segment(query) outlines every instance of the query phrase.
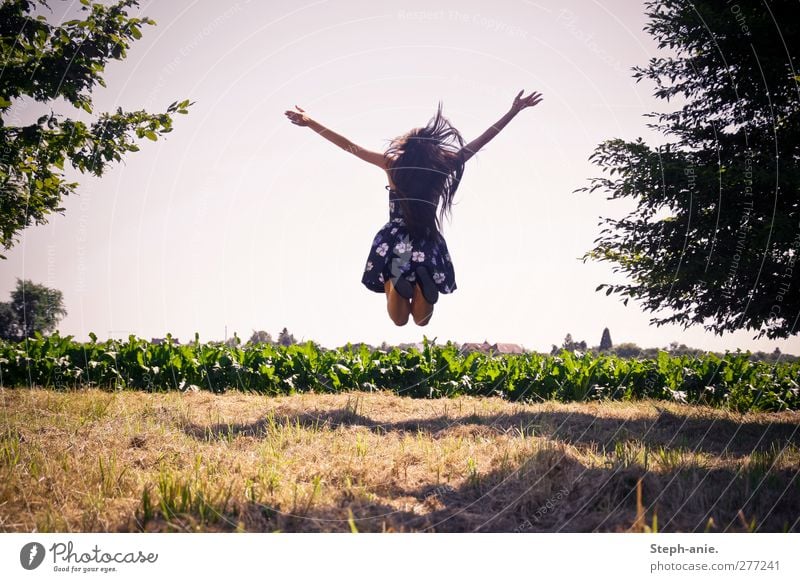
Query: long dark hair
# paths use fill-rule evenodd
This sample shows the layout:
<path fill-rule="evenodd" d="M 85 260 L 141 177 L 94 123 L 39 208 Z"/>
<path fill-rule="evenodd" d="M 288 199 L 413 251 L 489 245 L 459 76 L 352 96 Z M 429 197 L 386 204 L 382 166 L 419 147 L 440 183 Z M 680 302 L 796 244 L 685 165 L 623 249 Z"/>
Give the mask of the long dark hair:
<path fill-rule="evenodd" d="M 442 104 L 440 100 L 436 114 L 424 127 L 414 129 L 393 141 L 385 153 L 391 178 L 396 187 L 404 221 L 412 236 L 421 237 L 441 231 L 442 221 L 450 212 L 454 196 L 464 172 L 464 160 L 458 155 L 465 143 L 461 135 L 442 114 Z M 438 216 L 436 210 L 441 203 Z"/>

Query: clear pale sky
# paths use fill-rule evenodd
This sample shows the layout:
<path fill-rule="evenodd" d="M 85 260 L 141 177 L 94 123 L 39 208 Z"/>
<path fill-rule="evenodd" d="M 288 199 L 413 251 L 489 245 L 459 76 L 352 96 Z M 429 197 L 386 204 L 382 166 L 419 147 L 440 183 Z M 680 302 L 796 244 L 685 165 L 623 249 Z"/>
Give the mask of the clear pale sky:
<path fill-rule="evenodd" d="M 285 325 L 299 339 L 312 339 L 329 346 L 355 341 L 396 343 L 423 339 L 516 342 L 530 349 L 547 350 L 567 334 L 595 346 L 608 325 L 613 341 L 660 347 L 675 341 L 710 350 L 745 349 L 800 353 L 800 340 L 754 340 L 752 331 L 716 336 L 700 328 L 654 327 L 639 306 L 593 291 L 599 283 L 613 281 L 609 265 L 580 261 L 598 234 L 598 217 L 623 215 L 626 206 L 597 194 L 572 193 L 599 172 L 586 160 L 598 142 L 612 137 L 658 139 L 647 131 L 645 113 L 664 109 L 647 82 L 634 83 L 629 69 L 657 54 L 655 44 L 643 31 L 643 5 L 633 1 L 458 1 L 364 2 L 359 0 L 303 2 L 142 1 L 139 11 L 157 21 L 131 48 L 127 59 L 107 66 L 107 87 L 95 90 L 95 113 L 116 108 L 162 111 L 173 101 L 188 98 L 197 102 L 164 140 L 148 141 L 100 179 L 77 175 L 80 194 L 64 201 L 65 215 L 54 215 L 47 225 L 28 228 L 0 266 L 0 297 L 5 298 L 19 276 L 63 290 L 68 315 L 58 327 L 62 334 L 161 337 L 170 332 L 185 342 L 197 331 L 201 340 L 220 339 L 237 331 L 245 340 L 255 328 L 276 334 Z M 441 99 L 445 114 L 469 141 L 506 113 L 517 91 L 540 90 L 545 101 L 521 114 L 468 164 L 445 235 L 454 261 L 458 290 L 441 298 L 429 327 L 395 327 L 386 314 L 384 296 L 367 291 L 359 282 L 373 235 L 389 219 L 385 173 L 288 121 L 282 113 L 297 103 L 314 118 L 362 146 L 380 151 L 388 140 L 428 121 Z M 28 122 L 48 109 L 44 105 L 18 102 L 8 123 Z M 53 2 L 52 21 L 75 18 L 77 2 Z M 86 121 L 91 117 L 60 103 L 55 109 Z"/>

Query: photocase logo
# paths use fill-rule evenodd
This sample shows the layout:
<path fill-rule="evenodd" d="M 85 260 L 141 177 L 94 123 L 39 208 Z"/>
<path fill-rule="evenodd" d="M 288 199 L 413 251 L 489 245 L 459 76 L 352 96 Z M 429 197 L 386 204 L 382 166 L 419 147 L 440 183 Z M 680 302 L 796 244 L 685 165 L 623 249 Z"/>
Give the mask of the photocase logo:
<path fill-rule="evenodd" d="M 30 542 L 23 546 L 20 553 L 20 562 L 23 568 L 27 570 L 33 570 L 40 566 L 44 559 L 45 555 L 45 549 L 43 545 L 37 542 Z"/>

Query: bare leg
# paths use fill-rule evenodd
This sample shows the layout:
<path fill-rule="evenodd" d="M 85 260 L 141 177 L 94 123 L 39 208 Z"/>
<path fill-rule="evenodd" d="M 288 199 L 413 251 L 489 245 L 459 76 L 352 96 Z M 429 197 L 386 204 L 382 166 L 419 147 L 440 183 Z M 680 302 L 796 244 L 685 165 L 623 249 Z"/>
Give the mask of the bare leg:
<path fill-rule="evenodd" d="M 426 326 L 433 314 L 434 306 L 426 301 L 422 293 L 421 287 L 417 284 L 414 287 L 414 294 L 412 299 L 410 308 L 415 323 L 419 326 Z"/>
<path fill-rule="evenodd" d="M 405 325 L 408 321 L 411 310 L 411 301 L 399 295 L 390 281 L 385 281 L 385 290 L 387 298 L 387 309 L 390 317 L 395 324 L 399 326 Z"/>

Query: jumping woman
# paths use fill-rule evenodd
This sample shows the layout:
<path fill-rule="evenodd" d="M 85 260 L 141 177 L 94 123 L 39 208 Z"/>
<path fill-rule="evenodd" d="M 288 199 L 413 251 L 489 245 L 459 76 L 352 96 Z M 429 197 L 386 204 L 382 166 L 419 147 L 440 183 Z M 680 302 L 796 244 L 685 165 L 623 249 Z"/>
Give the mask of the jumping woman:
<path fill-rule="evenodd" d="M 405 325 L 411 315 L 417 325 L 424 326 L 429 322 L 440 293 L 447 294 L 456 289 L 454 270 L 446 243 L 441 233 L 442 222 L 451 209 L 453 198 L 463 175 L 465 163 L 505 127 L 520 110 L 537 105 L 542 99 L 540 93 L 534 92 L 524 98 L 521 90 L 513 101 L 510 110 L 480 136 L 466 145 L 461 135 L 442 114 L 441 101 L 435 116 L 424 127 L 416 128 L 393 140 L 383 154 L 362 148 L 314 120 L 300 107 L 284 112 L 293 124 L 310 128 L 341 148 L 386 171 L 388 180 L 390 219 L 374 237 L 361 282 L 370 290 L 386 294 L 388 313 L 397 326 Z"/>

